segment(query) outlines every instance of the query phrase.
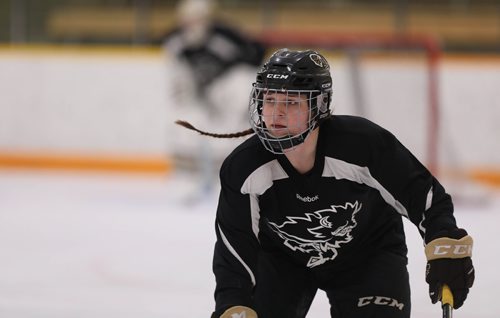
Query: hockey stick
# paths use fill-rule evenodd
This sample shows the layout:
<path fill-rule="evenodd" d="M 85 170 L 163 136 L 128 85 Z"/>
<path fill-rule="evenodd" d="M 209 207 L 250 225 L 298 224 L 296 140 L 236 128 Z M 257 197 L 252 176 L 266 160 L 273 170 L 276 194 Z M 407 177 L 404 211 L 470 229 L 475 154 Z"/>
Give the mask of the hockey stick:
<path fill-rule="evenodd" d="M 453 295 L 451 291 L 447 285 L 445 283 L 442 288 L 442 298 L 441 298 L 443 314 L 443 318 L 452 318 L 453 305 Z"/>

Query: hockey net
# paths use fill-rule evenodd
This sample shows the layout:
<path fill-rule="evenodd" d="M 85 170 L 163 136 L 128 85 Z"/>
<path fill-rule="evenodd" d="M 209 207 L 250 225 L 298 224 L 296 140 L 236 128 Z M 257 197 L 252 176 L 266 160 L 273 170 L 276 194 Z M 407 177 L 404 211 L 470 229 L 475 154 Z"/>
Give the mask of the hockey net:
<path fill-rule="evenodd" d="M 316 49 L 326 56 L 331 66 L 334 87 L 333 100 L 334 113 L 358 115 L 368 118 L 392 132 L 432 173 L 436 175 L 454 197 L 455 202 L 481 204 L 488 201 L 488 190 L 468 177 L 460 163 L 460 158 L 454 156 L 453 143 L 446 134 L 442 124 L 447 118 L 441 118 L 439 87 L 439 70 L 441 51 L 439 42 L 433 37 L 418 35 L 339 34 L 331 33 L 278 31 L 280 32 L 264 32 L 260 38 L 269 46 L 275 48 Z"/>

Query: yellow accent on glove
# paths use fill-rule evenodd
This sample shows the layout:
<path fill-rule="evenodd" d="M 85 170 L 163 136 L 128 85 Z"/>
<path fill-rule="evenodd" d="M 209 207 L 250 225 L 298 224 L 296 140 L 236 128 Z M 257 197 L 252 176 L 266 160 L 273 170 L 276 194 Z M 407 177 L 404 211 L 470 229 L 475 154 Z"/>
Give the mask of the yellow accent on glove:
<path fill-rule="evenodd" d="M 228 309 L 222 314 L 220 318 L 258 318 L 256 313 L 253 309 L 243 306 L 233 306 Z"/>
<path fill-rule="evenodd" d="M 471 257 L 472 255 L 473 240 L 471 236 L 467 235 L 462 238 L 458 240 L 446 237 L 438 238 L 433 240 L 426 245 L 425 249 L 425 253 L 428 261 L 436 259 L 447 258 L 455 259 L 460 258 Z"/>

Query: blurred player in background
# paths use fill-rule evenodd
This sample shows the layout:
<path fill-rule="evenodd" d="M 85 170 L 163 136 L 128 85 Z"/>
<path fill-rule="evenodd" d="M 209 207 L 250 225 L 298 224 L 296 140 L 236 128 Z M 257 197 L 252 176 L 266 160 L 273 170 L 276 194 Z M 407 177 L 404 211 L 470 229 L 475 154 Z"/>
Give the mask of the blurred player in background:
<path fill-rule="evenodd" d="M 463 305 L 475 276 L 471 257 L 473 240 L 465 230 L 458 227 L 454 218 L 452 200 L 435 177 L 387 130 L 363 118 L 352 116 L 332 115 L 330 106 L 332 97 L 332 81 L 329 65 L 325 58 L 315 51 L 294 51 L 283 49 L 275 53 L 257 74 L 249 104 L 251 129 L 239 133 L 224 135 L 204 134 L 216 137 L 232 137 L 255 133 L 253 137 L 245 141 L 226 158 L 220 172 L 221 189 L 216 219 L 216 242 L 212 267 L 216 277 L 215 310 L 211 318 L 305 318 L 318 289 L 325 290 L 331 304 L 330 317 L 357 318 L 409 318 L 411 306 L 406 242 L 402 217 L 409 219 L 418 229 L 423 239 L 428 262 L 425 274 L 432 303 L 440 301 L 444 284 L 452 290 L 455 309 Z"/>
<path fill-rule="evenodd" d="M 184 0 L 179 2 L 177 10 L 178 25 L 164 37 L 164 47 L 168 55 L 170 91 L 176 108 L 182 108 L 183 113 L 189 112 L 196 121 L 210 124 L 212 129 L 240 127 L 243 122 L 247 122 L 246 115 L 246 107 L 249 90 L 241 83 L 251 83 L 257 67 L 261 64 L 265 51 L 263 45 L 237 30 L 216 20 L 214 16 L 215 2 L 208 0 Z M 220 162 L 235 145 L 231 142 L 217 145 L 200 139 L 198 143 L 193 144 L 192 135 L 189 139 L 184 139 L 178 134 L 173 134 L 173 152 L 179 167 L 188 162 L 194 163 L 194 169 L 202 172 L 201 192 L 209 192 L 213 185 L 214 177 Z"/>

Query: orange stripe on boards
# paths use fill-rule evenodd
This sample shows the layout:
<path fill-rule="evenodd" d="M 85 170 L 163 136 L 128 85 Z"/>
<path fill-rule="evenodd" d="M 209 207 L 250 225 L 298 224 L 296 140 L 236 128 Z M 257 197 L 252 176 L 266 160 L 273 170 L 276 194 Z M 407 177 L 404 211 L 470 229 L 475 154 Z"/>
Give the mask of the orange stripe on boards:
<path fill-rule="evenodd" d="M 135 157 L 129 156 L 102 156 L 55 154 L 21 153 L 16 153 L 12 152 L 6 153 L 0 152 L 0 168 L 16 168 L 39 169 L 56 169 L 79 170 L 88 170 L 134 172 L 140 172 L 163 173 L 171 171 L 173 167 L 172 163 L 169 159 L 160 157 L 149 157 L 139 156 Z"/>
<path fill-rule="evenodd" d="M 486 184 L 491 186 L 500 187 L 500 170 L 498 169 L 475 169 L 471 171 L 469 175 L 472 179 L 481 183 Z"/>

